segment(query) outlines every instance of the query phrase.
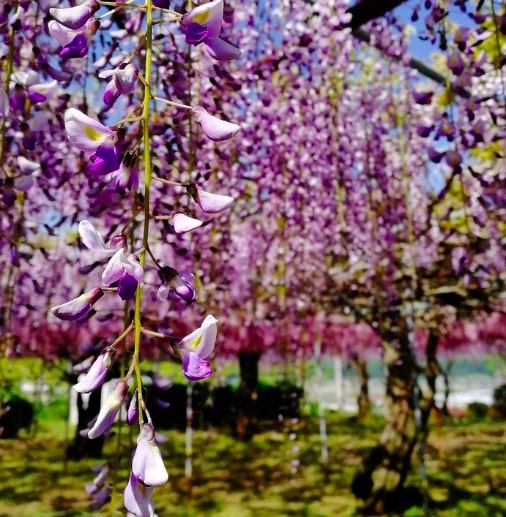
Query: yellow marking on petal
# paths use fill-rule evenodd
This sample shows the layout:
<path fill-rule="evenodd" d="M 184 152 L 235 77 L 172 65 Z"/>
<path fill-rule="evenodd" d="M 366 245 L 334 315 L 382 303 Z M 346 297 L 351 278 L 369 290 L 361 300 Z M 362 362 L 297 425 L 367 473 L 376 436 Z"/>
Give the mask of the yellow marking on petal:
<path fill-rule="evenodd" d="M 98 141 L 102 136 L 103 135 L 90 126 L 86 125 L 84 127 L 85 134 L 93 141 Z"/>
<path fill-rule="evenodd" d="M 202 340 L 202 335 L 201 334 L 195 341 L 190 344 L 190 346 L 192 349 L 196 349 L 200 344 Z"/>
<path fill-rule="evenodd" d="M 205 24 L 207 22 L 209 18 L 210 10 L 208 10 L 201 13 L 197 14 L 192 17 L 192 22 L 195 22 L 201 25 Z"/>

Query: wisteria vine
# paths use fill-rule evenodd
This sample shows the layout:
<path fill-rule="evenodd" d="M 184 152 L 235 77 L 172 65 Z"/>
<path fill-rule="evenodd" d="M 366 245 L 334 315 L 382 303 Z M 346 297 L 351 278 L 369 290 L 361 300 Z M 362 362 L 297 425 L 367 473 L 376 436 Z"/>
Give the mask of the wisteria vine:
<path fill-rule="evenodd" d="M 182 339 L 144 327 L 143 320 L 144 279 L 148 256 L 159 277 L 158 299 L 163 302 L 177 300 L 190 304 L 195 300 L 195 292 L 189 277 L 168 264 L 162 266 L 151 247 L 153 220 L 162 219 L 170 222 L 174 235 L 191 231 L 202 225 L 203 221 L 180 210 L 167 214 L 154 214 L 151 199 L 152 181 L 157 180 L 167 189 L 171 186 L 181 187 L 205 214 L 219 214 L 232 207 L 233 197 L 207 192 L 194 182 L 184 184 L 171 179 L 170 169 L 154 177 L 152 153 L 153 103 L 184 109 L 206 137 L 216 142 L 228 141 L 241 129 L 238 125 L 218 118 L 199 105 L 187 105 L 176 99 L 159 97 L 155 80 L 155 31 L 165 37 L 164 31 L 181 31 L 188 45 L 204 45 L 210 58 L 219 61 L 237 59 L 241 50 L 221 38 L 224 11 L 223 0 L 215 0 L 189 10 L 185 14 L 169 9 L 164 2 L 104 2 L 88 0 L 73 7 L 50 7 L 48 13 L 51 18 L 47 25 L 49 34 L 60 46 L 58 53 L 61 60 L 86 59 L 92 39 L 98 36 L 101 21 L 113 16 L 138 17 L 139 36 L 132 37 L 129 56 L 109 57 L 116 67 L 98 73 L 98 78 L 108 80 L 102 100 L 110 118 L 120 114 L 119 99 L 134 96 L 139 80 L 143 86 L 139 102 L 127 102 L 128 110 L 115 124 L 105 124 L 87 114 L 84 109 L 72 106 L 66 109 L 63 121 L 67 138 L 73 148 L 80 152 L 80 160 L 85 163 L 85 175 L 99 184 L 98 190 L 111 189 L 125 197 L 121 204 L 126 216 L 119 232 L 114 233 L 107 244 L 90 220 L 84 219 L 78 223 L 79 238 L 98 263 L 106 262 L 99 283 L 78 297 L 51 308 L 52 314 L 61 320 L 83 322 L 103 296 L 116 295 L 128 305 L 124 312 L 132 315 L 131 320 L 125 317 L 125 328 L 116 339 L 101 351 L 84 377 L 73 388 L 80 393 L 88 393 L 103 385 L 121 346 L 121 355 L 130 355 L 130 362 L 94 421 L 85 432 L 90 440 L 107 433 L 129 397 L 131 401 L 126 418 L 127 422 L 140 428 L 129 480 L 124 493 L 124 503 L 129 515 L 144 516 L 153 515 L 152 488 L 164 484 L 169 478 L 155 439 L 155 430 L 143 396 L 142 365 L 142 343 L 146 336 L 158 338 L 168 343 L 174 358 L 181 360 L 184 375 L 190 381 L 202 380 L 213 374 L 208 358 L 213 354 L 217 333 L 217 318 L 208 314 L 199 327 Z M 31 103 L 45 101 L 51 88 L 56 88 L 56 79 L 49 84 L 28 88 Z M 15 92 L 10 105 L 23 111 L 27 101 L 25 93 Z M 95 488 L 95 501 L 105 501 L 102 480 Z M 101 44 L 104 54 L 113 42 L 104 40 Z M 0 97 L 6 114 L 6 94 L 2 92 Z M 132 229 L 134 224 L 140 227 L 140 239 Z M 192 57 L 189 51 L 188 58 L 191 67 Z"/>

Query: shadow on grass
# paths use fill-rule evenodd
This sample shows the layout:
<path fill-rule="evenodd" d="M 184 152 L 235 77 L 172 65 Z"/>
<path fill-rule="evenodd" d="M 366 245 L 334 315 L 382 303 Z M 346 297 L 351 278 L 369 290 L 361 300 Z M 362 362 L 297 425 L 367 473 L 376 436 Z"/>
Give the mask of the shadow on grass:
<path fill-rule="evenodd" d="M 325 466 L 321 464 L 321 442 L 316 421 L 297 421 L 283 427 L 267 429 L 247 443 L 241 442 L 215 429 L 194 431 L 191 481 L 185 478 L 185 435 L 177 431 L 167 432 L 169 440 L 161 446 L 170 476 L 169 484 L 155 489 L 153 497 L 159 517 L 175 516 L 264 517 L 302 516 L 315 517 L 350 517 L 355 515 L 355 502 L 349 489 L 355 470 L 367 448 L 376 443 L 382 423 L 380 417 L 369 423 L 363 424 L 337 414 L 328 414 L 329 463 Z M 91 460 L 63 463 L 63 443 L 57 436 L 45 435 L 29 441 L 0 441 L 0 460 L 4 475 L 0 479 L 0 517 L 31 515 L 38 517 L 75 517 L 81 515 L 122 515 L 122 493 L 129 473 L 132 441 L 120 447 L 119 471 L 108 481 L 114 490 L 113 505 L 100 512 L 85 513 L 90 501 L 84 490 L 84 484 L 91 481 L 94 475 L 89 468 L 99 462 Z M 440 517 L 483 516 L 492 517 L 506 515 L 506 467 L 504 459 L 506 424 L 492 423 L 488 425 L 444 429 L 432 439 L 426 455 L 431 514 Z M 422 495 L 419 490 L 420 480 L 415 466 L 408 480 L 408 486 L 389 504 L 390 515 L 422 516 Z M 115 452 L 117 444 L 110 443 L 108 451 Z"/>

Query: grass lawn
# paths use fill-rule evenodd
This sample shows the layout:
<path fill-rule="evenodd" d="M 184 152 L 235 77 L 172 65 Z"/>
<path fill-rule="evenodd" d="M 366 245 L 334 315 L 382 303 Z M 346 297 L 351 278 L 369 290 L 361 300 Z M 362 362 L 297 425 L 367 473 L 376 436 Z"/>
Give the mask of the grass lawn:
<path fill-rule="evenodd" d="M 279 517 L 283 516 L 342 517 L 355 515 L 355 503 L 349 489 L 353 474 L 365 450 L 374 444 L 382 426 L 381 416 L 362 424 L 344 414 L 328 413 L 329 464 L 324 468 L 320 461 L 320 441 L 317 421 L 313 419 L 297 422 L 289 422 L 264 431 L 247 443 L 237 441 L 226 432 L 212 429 L 193 432 L 193 478 L 190 484 L 185 477 L 185 436 L 176 430 L 163 433 L 169 440 L 161 446 L 171 478 L 166 485 L 155 489 L 153 497 L 159 517 L 179 516 L 184 517 L 208 516 L 221 517 Z M 0 517 L 53 517 L 94 515 L 99 516 L 125 515 L 122 505 L 122 491 L 126 483 L 130 466 L 130 448 L 115 437 L 109 440 L 105 451 L 113 456 L 119 450 L 118 468 L 109 481 L 114 488 L 112 501 L 99 512 L 87 511 L 90 500 L 83 487 L 95 477 L 91 467 L 101 462 L 96 460 L 64 461 L 64 427 L 61 421 L 40 420 L 37 436 L 11 440 L 0 440 L 0 463 L 2 470 L 0 481 Z M 481 422 L 448 422 L 441 428 L 432 430 L 425 456 L 429 484 L 430 514 L 445 517 L 503 517 L 506 513 L 506 423 L 489 421 Z M 419 471 L 416 463 L 407 485 L 420 486 Z M 420 508 L 413 506 L 402 515 L 415 517 L 424 515 Z M 129 442 L 129 429 L 123 428 L 123 442 Z"/>

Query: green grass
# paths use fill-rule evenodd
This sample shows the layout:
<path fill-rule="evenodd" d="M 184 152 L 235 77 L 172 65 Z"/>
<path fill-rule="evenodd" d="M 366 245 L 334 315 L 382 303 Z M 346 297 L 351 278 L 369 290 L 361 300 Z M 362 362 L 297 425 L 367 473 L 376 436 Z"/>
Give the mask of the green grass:
<path fill-rule="evenodd" d="M 317 420 L 313 419 L 281 425 L 266 430 L 247 443 L 239 442 L 226 433 L 214 429 L 195 431 L 193 445 L 193 478 L 190 484 L 184 475 L 184 435 L 176 431 L 164 432 L 169 440 L 161 446 L 170 476 L 167 485 L 155 489 L 153 497 L 159 517 L 195 517 L 203 515 L 217 517 L 279 517 L 283 516 L 344 517 L 355 515 L 355 503 L 349 488 L 355 470 L 367 448 L 374 445 L 383 424 L 379 416 L 362 425 L 346 415 L 329 414 L 328 422 L 330 463 L 325 467 L 320 463 L 320 443 Z M 3 474 L 0 478 L 0 517 L 63 517 L 91 515 L 102 516 L 123 515 L 122 494 L 130 467 L 130 446 L 114 437 L 107 444 L 106 451 L 112 458 L 119 449 L 117 469 L 110 482 L 115 489 L 112 502 L 100 512 L 87 512 L 89 500 L 83 486 L 95 477 L 90 468 L 100 461 L 87 459 L 79 462 L 64 461 L 64 426 L 61 421 L 41 419 L 36 437 L 25 437 L 18 440 L 0 440 L 0 462 Z M 506 423 L 488 421 L 463 424 L 448 423 L 440 429 L 432 431 L 425 457 L 429 480 L 430 514 L 445 517 L 481 516 L 493 517 L 506 515 Z M 407 484 L 413 486 L 420 486 L 416 462 Z M 414 506 L 404 513 L 407 517 L 423 516 L 421 509 Z M 124 441 L 130 443 L 129 430 L 123 429 Z M 300 462 L 297 469 L 292 472 L 292 460 Z"/>

